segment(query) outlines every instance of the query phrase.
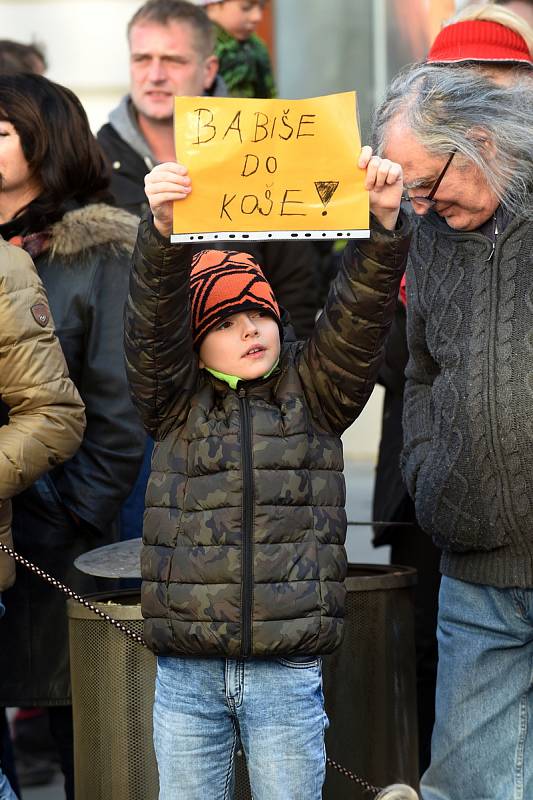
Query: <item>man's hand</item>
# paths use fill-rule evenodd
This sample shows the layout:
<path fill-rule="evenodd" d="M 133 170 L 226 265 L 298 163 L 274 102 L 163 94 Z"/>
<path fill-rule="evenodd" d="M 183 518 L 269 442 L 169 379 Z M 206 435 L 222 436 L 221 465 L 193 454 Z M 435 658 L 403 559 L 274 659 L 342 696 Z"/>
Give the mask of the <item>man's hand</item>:
<path fill-rule="evenodd" d="M 173 201 L 185 199 L 191 192 L 191 181 L 188 175 L 188 170 L 184 165 L 174 162 L 168 162 L 157 165 L 145 176 L 145 192 L 153 215 L 155 228 L 165 237 L 169 237 L 172 231 L 173 211 Z"/>
<path fill-rule="evenodd" d="M 387 159 L 372 155 L 372 147 L 364 146 L 361 151 L 358 163 L 359 168 L 366 170 L 365 188 L 370 192 L 370 210 L 385 229 L 394 230 L 398 218 L 403 189 L 403 173 L 400 165 Z"/>

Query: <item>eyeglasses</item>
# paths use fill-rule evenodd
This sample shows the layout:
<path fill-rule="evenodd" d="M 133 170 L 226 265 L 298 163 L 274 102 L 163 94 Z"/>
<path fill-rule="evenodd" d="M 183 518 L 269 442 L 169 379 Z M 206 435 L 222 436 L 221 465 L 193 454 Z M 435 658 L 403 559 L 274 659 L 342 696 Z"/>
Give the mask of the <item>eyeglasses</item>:
<path fill-rule="evenodd" d="M 430 192 L 427 196 L 410 196 L 404 192 L 403 199 L 412 203 L 416 203 L 428 209 L 433 207 L 437 202 L 434 197 L 451 163 L 457 151 L 454 149 L 451 153 L 443 169 L 437 178 Z"/>

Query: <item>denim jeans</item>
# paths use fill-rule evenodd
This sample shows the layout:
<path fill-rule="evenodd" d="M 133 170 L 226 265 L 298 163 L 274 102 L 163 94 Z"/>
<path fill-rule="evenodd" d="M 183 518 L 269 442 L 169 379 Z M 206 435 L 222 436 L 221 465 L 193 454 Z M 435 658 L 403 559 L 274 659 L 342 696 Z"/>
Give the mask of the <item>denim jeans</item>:
<path fill-rule="evenodd" d="M 158 657 L 154 712 L 154 741 L 160 780 L 159 800 L 228 800 L 234 796 L 234 757 L 239 741 L 246 757 L 252 793 L 255 800 L 320 800 L 325 776 L 325 754 L 324 735 L 327 723 L 323 700 L 320 659 L 293 660 L 284 658 L 264 660 L 188 659 L 173 657 Z"/>
<path fill-rule="evenodd" d="M 11 787 L 9 782 L 7 778 L 4 774 L 0 768 L 0 800 L 17 800 L 17 797 Z"/>
<path fill-rule="evenodd" d="M 533 790 L 533 590 L 501 589 L 468 583 L 443 577 L 440 590 L 438 635 L 439 647 L 435 726 L 433 734 L 431 764 L 420 782 L 423 800 L 532 800 Z"/>

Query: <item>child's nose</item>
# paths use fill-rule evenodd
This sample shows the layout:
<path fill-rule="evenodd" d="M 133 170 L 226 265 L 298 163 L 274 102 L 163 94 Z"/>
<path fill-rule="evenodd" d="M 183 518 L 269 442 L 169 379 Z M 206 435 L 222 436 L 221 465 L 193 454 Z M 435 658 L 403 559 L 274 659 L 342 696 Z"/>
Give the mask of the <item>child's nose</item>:
<path fill-rule="evenodd" d="M 243 332 L 245 336 L 251 335 L 257 332 L 257 325 L 254 318 L 247 314 L 244 315 L 243 322 Z"/>

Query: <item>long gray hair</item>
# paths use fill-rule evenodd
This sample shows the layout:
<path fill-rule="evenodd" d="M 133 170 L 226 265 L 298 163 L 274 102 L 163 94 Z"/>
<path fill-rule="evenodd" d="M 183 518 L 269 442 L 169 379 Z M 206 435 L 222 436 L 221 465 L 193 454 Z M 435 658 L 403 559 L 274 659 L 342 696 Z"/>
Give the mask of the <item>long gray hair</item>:
<path fill-rule="evenodd" d="M 510 85 L 499 86 L 475 69 L 416 64 L 401 72 L 389 86 L 386 97 L 374 116 L 373 137 L 376 152 L 381 155 L 386 148 L 391 121 L 398 121 L 405 125 L 432 155 L 449 155 L 453 150 L 478 167 L 490 187 L 505 207 L 514 214 L 526 214 L 532 212 L 533 168 L 533 82 L 528 78 L 518 79 Z"/>

